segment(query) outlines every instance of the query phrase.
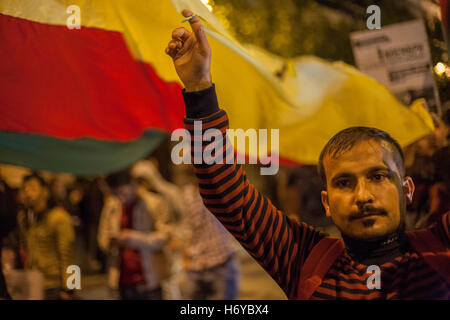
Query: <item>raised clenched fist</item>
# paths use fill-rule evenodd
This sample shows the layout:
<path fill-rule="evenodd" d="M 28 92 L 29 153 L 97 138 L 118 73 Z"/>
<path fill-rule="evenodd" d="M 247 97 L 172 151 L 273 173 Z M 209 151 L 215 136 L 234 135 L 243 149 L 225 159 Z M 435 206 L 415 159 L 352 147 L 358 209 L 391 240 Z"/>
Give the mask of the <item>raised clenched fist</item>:
<path fill-rule="evenodd" d="M 183 83 L 187 91 L 199 91 L 208 88 L 212 85 L 211 72 L 210 74 L 211 50 L 203 26 L 196 15 L 194 18 L 189 21 L 192 31 L 191 32 L 182 27 L 175 29 L 172 33 L 172 40 L 170 40 L 165 51 L 173 60 L 176 71 L 180 79 Z M 183 16 L 188 17 L 193 13 L 187 10 L 182 11 Z"/>

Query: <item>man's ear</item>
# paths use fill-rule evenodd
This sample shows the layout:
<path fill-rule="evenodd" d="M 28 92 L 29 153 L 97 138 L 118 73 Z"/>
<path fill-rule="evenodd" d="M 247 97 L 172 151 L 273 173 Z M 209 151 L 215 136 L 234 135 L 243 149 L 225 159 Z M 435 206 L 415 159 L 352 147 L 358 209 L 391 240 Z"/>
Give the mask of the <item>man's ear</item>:
<path fill-rule="evenodd" d="M 410 204 L 412 203 L 415 186 L 413 181 L 411 177 L 407 176 L 403 179 L 402 185 L 404 193 L 407 199 L 407 203 Z"/>
<path fill-rule="evenodd" d="M 332 216 L 330 214 L 328 198 L 328 194 L 327 191 L 323 190 L 321 192 L 321 200 L 323 205 L 326 212 L 326 216 L 328 217 Z"/>

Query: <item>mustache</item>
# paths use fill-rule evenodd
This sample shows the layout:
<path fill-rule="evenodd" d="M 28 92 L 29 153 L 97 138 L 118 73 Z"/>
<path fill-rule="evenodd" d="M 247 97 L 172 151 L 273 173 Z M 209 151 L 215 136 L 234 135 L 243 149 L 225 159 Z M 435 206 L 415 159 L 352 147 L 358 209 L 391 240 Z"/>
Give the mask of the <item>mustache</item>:
<path fill-rule="evenodd" d="M 378 208 L 370 206 L 366 206 L 361 208 L 357 211 L 350 214 L 349 219 L 352 220 L 358 219 L 366 216 L 377 215 L 387 215 L 387 211 L 386 210 L 382 208 Z"/>

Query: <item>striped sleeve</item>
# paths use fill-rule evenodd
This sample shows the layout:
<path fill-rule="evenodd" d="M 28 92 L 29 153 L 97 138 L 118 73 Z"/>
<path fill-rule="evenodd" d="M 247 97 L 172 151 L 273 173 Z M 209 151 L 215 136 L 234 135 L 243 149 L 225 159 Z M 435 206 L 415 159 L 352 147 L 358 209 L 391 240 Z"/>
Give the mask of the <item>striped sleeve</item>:
<path fill-rule="evenodd" d="M 228 119 L 225 111 L 219 110 L 211 115 L 200 119 L 185 118 L 185 126 L 191 136 L 191 148 L 192 158 L 202 198 L 205 205 L 227 229 L 273 278 L 290 298 L 295 297 L 299 280 L 301 267 L 311 249 L 324 235 L 303 223 L 299 224 L 290 219 L 275 207 L 268 198 L 263 195 L 250 184 L 241 165 L 236 163 L 236 155 L 226 135 L 228 127 Z M 202 153 L 208 150 L 215 157 L 222 156 L 222 164 L 220 160 L 212 162 L 207 160 Z M 203 135 L 207 129 L 215 137 L 205 142 Z"/>

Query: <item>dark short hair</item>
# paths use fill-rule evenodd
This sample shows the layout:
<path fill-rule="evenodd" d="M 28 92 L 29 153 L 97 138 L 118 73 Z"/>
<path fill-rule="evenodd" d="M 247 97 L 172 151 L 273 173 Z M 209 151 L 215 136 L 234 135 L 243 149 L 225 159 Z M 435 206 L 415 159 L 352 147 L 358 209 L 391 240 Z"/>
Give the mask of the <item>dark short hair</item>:
<path fill-rule="evenodd" d="M 120 187 L 120 186 L 130 184 L 132 181 L 132 176 L 131 176 L 129 168 L 113 173 L 106 177 L 106 181 L 110 188 L 113 189 Z"/>
<path fill-rule="evenodd" d="M 323 188 L 327 188 L 326 177 L 323 162 L 324 157 L 328 155 L 332 158 L 336 157 L 340 154 L 351 149 L 356 145 L 361 142 L 370 140 L 374 140 L 379 143 L 384 140 L 392 146 L 394 160 L 402 175 L 404 175 L 404 155 L 399 143 L 386 132 L 376 128 L 359 126 L 357 127 L 350 127 L 339 132 L 330 139 L 323 149 L 319 157 L 318 170 L 322 182 Z"/>
<path fill-rule="evenodd" d="M 32 173 L 24 177 L 23 180 L 22 185 L 23 185 L 27 182 L 33 179 L 37 180 L 41 186 L 47 189 L 49 193 L 48 196 L 46 206 L 47 204 L 47 208 L 51 208 L 55 206 L 56 205 L 56 201 L 55 201 L 53 196 L 49 185 L 39 173 L 35 172 Z"/>
<path fill-rule="evenodd" d="M 25 176 L 23 179 L 23 184 L 24 184 L 29 181 L 33 179 L 36 179 L 40 184 L 40 185 L 45 187 L 49 189 L 49 185 L 48 184 L 43 178 L 43 177 L 36 172 L 34 172 L 30 174 Z"/>

